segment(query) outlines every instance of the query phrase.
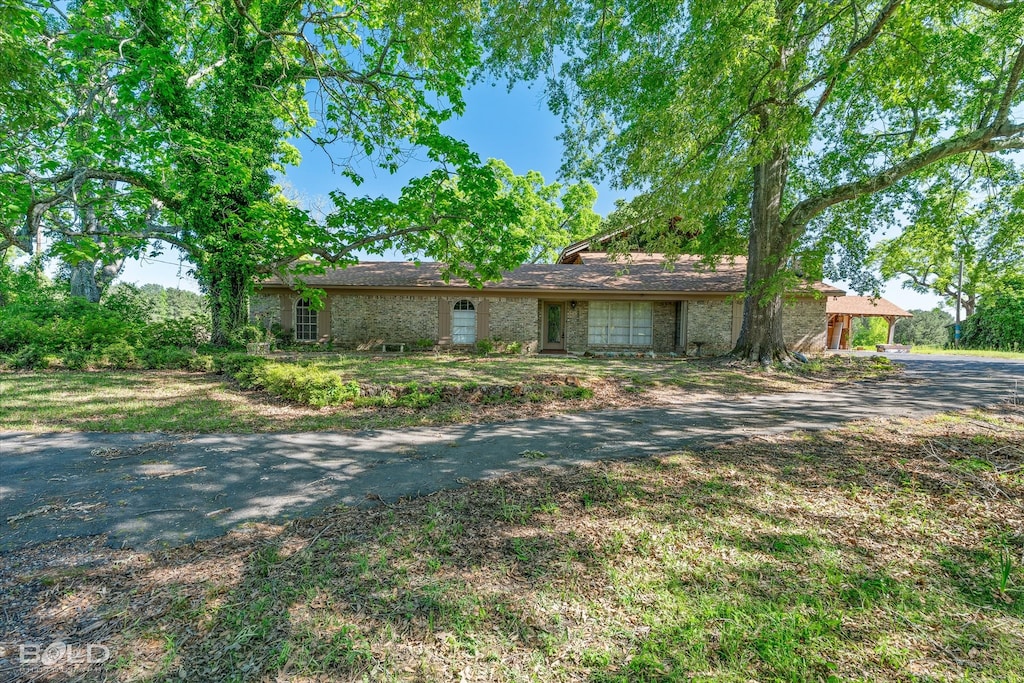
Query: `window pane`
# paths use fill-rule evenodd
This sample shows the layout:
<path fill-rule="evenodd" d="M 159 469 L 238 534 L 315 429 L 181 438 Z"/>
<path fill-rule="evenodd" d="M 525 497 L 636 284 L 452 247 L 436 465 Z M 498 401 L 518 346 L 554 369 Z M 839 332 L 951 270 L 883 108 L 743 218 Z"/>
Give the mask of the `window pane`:
<path fill-rule="evenodd" d="M 457 344 L 473 344 L 476 340 L 476 312 L 471 308 L 467 309 L 469 310 L 456 308 L 453 312 L 452 322 L 453 326 L 452 331 L 452 343 Z M 465 303 L 472 307 L 471 303 L 467 301 Z M 460 301 L 457 306 L 464 303 Z"/>
<path fill-rule="evenodd" d="M 608 318 L 608 306 L 607 302 L 593 302 L 589 305 L 588 322 L 588 343 L 593 344 L 606 344 L 608 336 L 607 326 Z"/>
<path fill-rule="evenodd" d="M 561 341 L 562 325 L 562 304 L 549 304 L 547 318 L 547 343 L 557 343 Z"/>
<path fill-rule="evenodd" d="M 296 302 L 295 315 L 295 338 L 299 341 L 316 341 L 318 337 L 317 320 L 317 312 L 311 308 L 311 302 L 307 299 L 303 299 Z"/>

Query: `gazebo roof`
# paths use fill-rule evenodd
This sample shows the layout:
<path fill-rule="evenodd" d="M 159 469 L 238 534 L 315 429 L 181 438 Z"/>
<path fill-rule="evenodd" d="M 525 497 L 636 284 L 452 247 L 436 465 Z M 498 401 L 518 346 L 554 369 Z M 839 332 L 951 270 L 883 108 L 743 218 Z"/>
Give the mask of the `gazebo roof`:
<path fill-rule="evenodd" d="M 826 307 L 827 314 L 850 315 L 856 317 L 913 317 L 913 315 L 885 299 L 859 296 L 829 296 Z"/>

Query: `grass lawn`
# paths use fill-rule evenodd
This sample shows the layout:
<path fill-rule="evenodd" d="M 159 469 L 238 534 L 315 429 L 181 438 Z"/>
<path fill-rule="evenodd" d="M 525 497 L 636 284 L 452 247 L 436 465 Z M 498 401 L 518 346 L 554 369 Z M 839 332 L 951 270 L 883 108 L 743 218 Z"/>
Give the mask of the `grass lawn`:
<path fill-rule="evenodd" d="M 372 509 L 341 508 L 282 527 L 258 526 L 189 547 L 151 554 L 115 550 L 74 540 L 0 558 L 0 608 L 10 625 L 0 640 L 51 642 L 58 632 L 111 648 L 106 664 L 43 672 L 115 681 L 209 680 L 587 681 L 1022 681 L 1024 671 L 1024 408 L 946 414 L 926 421 L 870 420 L 839 430 L 735 443 L 718 449 L 558 471 L 545 469 Z M 40 669 L 14 670 L 31 679 Z"/>
<path fill-rule="evenodd" d="M 914 346 L 911 353 L 926 354 L 969 356 L 999 358 L 1015 360 L 1024 360 L 1024 352 L 1016 352 L 992 350 L 958 349 L 947 349 L 942 347 L 920 346 Z"/>
<path fill-rule="evenodd" d="M 588 359 L 568 357 L 500 357 L 409 355 L 370 356 L 366 355 L 310 354 L 289 362 L 317 364 L 374 392 L 396 385 L 436 385 L 450 388 L 445 399 L 421 408 L 360 403 L 320 409 L 288 403 L 265 392 L 240 390 L 234 382 L 219 375 L 173 371 L 45 371 L 0 373 L 0 430 L 48 431 L 53 430 L 205 432 L 249 432 L 379 428 L 486 421 L 619 406 L 651 405 L 703 394 L 735 395 L 823 388 L 845 382 L 885 377 L 899 372 L 887 359 L 857 359 L 837 356 L 787 370 L 728 366 L 719 362 L 678 359 Z"/>

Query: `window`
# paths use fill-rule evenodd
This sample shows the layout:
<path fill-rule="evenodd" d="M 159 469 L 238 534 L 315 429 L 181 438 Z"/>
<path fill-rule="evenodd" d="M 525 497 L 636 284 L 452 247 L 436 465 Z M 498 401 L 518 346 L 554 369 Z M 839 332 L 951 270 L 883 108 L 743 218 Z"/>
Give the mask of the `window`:
<path fill-rule="evenodd" d="M 312 307 L 309 299 L 301 299 L 296 302 L 295 309 L 295 339 L 298 341 L 317 341 L 318 337 L 318 327 L 317 312 Z"/>
<path fill-rule="evenodd" d="M 652 346 L 653 306 L 650 302 L 591 302 L 589 309 L 588 340 L 589 344 L 632 346 Z"/>
<path fill-rule="evenodd" d="M 476 311 L 472 302 L 464 299 L 455 303 L 452 321 L 452 344 L 473 344 L 476 340 Z"/>

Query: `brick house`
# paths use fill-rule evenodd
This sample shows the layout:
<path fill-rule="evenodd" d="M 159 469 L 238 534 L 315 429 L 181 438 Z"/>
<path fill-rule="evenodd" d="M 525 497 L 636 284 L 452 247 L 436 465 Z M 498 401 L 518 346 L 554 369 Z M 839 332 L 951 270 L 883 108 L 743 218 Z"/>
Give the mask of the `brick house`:
<path fill-rule="evenodd" d="M 378 343 L 414 345 L 468 346 L 485 339 L 520 343 L 526 352 L 571 353 L 622 351 L 691 354 L 727 353 L 739 337 L 746 260 L 740 256 L 712 270 L 702 265 L 697 257 L 683 256 L 668 268 L 660 255 L 633 254 L 628 259 L 610 260 L 607 254 L 574 245 L 565 251 L 559 263 L 525 265 L 505 274 L 502 280 L 477 289 L 460 280 L 442 281 L 439 263 L 366 262 L 304 278 L 307 285 L 326 291 L 325 306 L 317 312 L 287 282 L 274 278 L 263 281 L 251 304 L 251 319 L 269 327 L 275 323 L 292 330 L 297 341 L 330 342 L 342 349 Z M 813 353 L 826 350 L 826 296 L 841 296 L 845 292 L 815 281 L 788 296 L 784 309 L 784 334 L 788 348 Z"/>

